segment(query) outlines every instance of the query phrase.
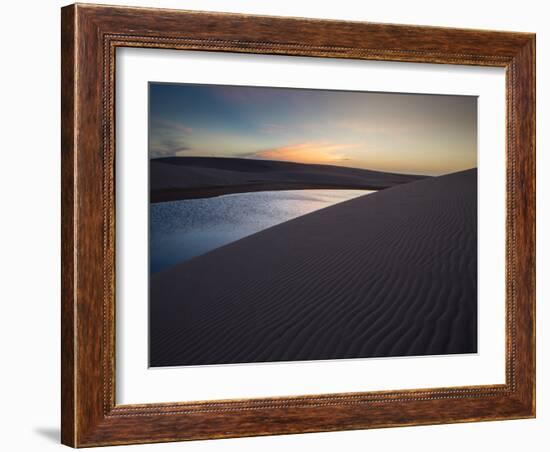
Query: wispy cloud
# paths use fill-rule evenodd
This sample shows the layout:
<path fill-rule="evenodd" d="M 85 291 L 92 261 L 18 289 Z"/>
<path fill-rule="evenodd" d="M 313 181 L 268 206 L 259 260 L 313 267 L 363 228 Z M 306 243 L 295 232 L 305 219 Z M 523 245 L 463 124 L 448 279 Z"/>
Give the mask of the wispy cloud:
<path fill-rule="evenodd" d="M 288 161 L 304 163 L 318 163 L 323 164 L 337 163 L 346 160 L 346 155 L 340 152 L 355 146 L 350 145 L 340 144 L 305 142 L 281 147 L 263 150 L 254 153 L 252 157 L 264 159 Z"/>
<path fill-rule="evenodd" d="M 150 153 L 152 158 L 180 155 L 184 154 L 191 149 L 188 143 L 188 138 L 193 132 L 192 128 L 180 122 L 173 120 L 158 119 L 153 121 L 151 129 L 150 148 Z"/>
<path fill-rule="evenodd" d="M 167 130 L 181 133 L 186 135 L 190 135 L 193 131 L 193 129 L 185 124 L 181 122 L 174 120 L 160 119 L 156 119 L 158 120 L 153 121 L 153 128 L 158 129 Z"/>

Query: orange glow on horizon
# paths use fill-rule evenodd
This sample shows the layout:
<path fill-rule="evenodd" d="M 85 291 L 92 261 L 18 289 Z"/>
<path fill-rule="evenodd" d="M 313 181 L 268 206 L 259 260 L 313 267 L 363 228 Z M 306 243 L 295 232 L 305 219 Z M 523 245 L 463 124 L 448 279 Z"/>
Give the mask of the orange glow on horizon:
<path fill-rule="evenodd" d="M 333 164 L 346 160 L 344 155 L 338 152 L 342 150 L 347 149 L 353 146 L 347 145 L 341 145 L 321 143 L 313 143 L 307 142 L 294 145 L 285 146 L 277 148 L 260 151 L 255 153 L 254 157 L 270 160 L 288 161 L 293 162 L 315 164 Z"/>

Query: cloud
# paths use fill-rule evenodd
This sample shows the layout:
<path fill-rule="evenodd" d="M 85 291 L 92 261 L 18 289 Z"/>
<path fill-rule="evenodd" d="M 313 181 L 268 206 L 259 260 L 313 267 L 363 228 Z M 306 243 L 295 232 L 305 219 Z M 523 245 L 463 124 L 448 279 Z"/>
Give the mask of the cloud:
<path fill-rule="evenodd" d="M 162 137 L 153 137 L 151 138 L 150 149 L 151 158 L 174 156 L 175 155 L 181 155 L 192 148 L 186 144 L 185 140 L 180 138 Z"/>
<path fill-rule="evenodd" d="M 175 132 L 187 135 L 189 135 L 193 132 L 192 128 L 178 121 L 173 120 L 161 119 L 155 119 L 152 124 L 152 129 L 156 130 L 160 129 L 162 130 Z"/>
<path fill-rule="evenodd" d="M 340 152 L 355 146 L 348 145 L 308 142 L 297 144 L 259 151 L 253 154 L 254 157 L 263 159 L 289 161 L 303 163 L 312 163 L 327 164 L 340 162 L 348 159 Z"/>
<path fill-rule="evenodd" d="M 188 137 L 192 132 L 192 128 L 178 121 L 164 120 L 154 120 L 151 126 L 150 151 L 150 158 L 166 157 L 183 154 L 191 149 L 188 143 Z"/>

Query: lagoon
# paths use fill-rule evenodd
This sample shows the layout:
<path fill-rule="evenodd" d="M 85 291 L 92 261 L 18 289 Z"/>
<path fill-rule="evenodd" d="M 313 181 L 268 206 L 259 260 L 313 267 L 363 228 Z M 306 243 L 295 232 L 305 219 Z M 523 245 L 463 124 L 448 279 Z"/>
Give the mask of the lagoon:
<path fill-rule="evenodd" d="M 232 194 L 208 198 L 192 199 L 150 204 L 150 270 L 152 274 L 163 270 L 265 229 L 315 211 L 373 192 L 365 190 L 323 189 L 267 191 Z"/>

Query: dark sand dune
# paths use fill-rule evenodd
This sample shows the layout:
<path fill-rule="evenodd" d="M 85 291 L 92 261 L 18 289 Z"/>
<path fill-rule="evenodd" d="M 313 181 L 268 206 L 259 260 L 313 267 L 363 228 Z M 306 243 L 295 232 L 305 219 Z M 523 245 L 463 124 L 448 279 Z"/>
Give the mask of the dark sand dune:
<path fill-rule="evenodd" d="M 397 174 L 328 165 L 318 165 L 276 161 L 230 158 L 190 157 L 169 157 L 150 160 L 151 202 L 156 202 L 216 196 L 224 194 L 256 191 L 325 188 L 378 190 L 424 178 L 423 176 Z"/>
<path fill-rule="evenodd" d="M 188 365 L 438 354 L 472 353 L 477 351 L 477 169 L 402 185 L 341 203 L 270 228 L 159 273 L 151 278 L 150 354 L 152 366 Z"/>

